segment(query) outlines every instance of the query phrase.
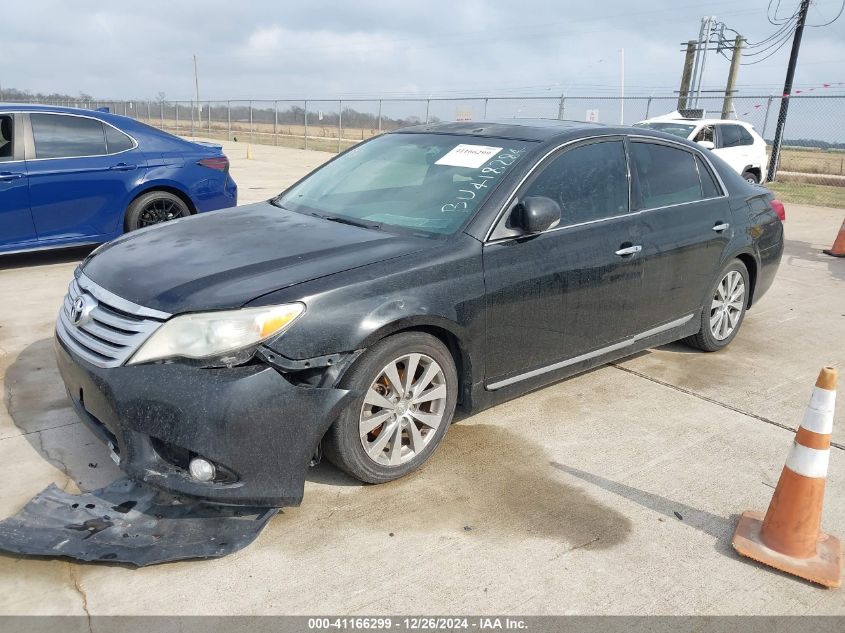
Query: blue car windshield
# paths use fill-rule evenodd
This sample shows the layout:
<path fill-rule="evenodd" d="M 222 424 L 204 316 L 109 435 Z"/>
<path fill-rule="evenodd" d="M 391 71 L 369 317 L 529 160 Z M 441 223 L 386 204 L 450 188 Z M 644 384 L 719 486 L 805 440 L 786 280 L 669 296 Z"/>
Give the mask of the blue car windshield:
<path fill-rule="evenodd" d="M 503 178 L 528 152 L 534 142 L 468 136 L 396 133 L 382 136 L 354 148 L 312 174 L 277 198 L 272 202 L 287 209 L 343 221 L 434 234 L 453 234 L 465 224 Z"/>

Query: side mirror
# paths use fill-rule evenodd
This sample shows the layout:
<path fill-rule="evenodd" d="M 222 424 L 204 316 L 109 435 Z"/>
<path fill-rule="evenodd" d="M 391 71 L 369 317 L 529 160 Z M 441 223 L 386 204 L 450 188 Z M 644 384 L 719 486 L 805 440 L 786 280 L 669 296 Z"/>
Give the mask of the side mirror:
<path fill-rule="evenodd" d="M 715 144 L 711 141 L 703 140 L 699 141 L 697 141 L 697 144 L 706 149 L 711 150 L 715 148 Z"/>
<path fill-rule="evenodd" d="M 515 224 L 528 234 L 540 233 L 556 226 L 561 221 L 561 209 L 558 203 L 550 198 L 541 196 L 535 196 L 526 198 L 519 202 L 515 209 Z"/>

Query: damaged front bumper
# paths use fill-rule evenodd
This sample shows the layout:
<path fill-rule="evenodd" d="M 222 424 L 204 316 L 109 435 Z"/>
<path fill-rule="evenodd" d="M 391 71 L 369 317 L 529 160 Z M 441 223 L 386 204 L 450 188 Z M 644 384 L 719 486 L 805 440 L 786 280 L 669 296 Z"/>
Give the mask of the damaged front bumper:
<path fill-rule="evenodd" d="M 57 364 L 72 403 L 83 422 L 113 450 L 113 458 L 130 477 L 175 494 L 222 504 L 275 507 L 299 505 L 302 500 L 306 470 L 322 436 L 352 396 L 350 391 L 294 383 L 283 372 L 262 362 L 229 368 L 202 368 L 178 362 L 103 368 L 96 367 L 68 351 L 59 339 L 55 339 Z M 201 457 L 216 465 L 216 477 L 207 483 L 190 477 L 188 466 L 193 457 Z"/>
<path fill-rule="evenodd" d="M 78 495 L 64 492 L 52 484 L 29 502 L 15 515 L 0 522 L 0 550 L 27 556 L 61 556 L 84 561 L 104 561 L 124 563 L 140 566 L 185 559 L 221 557 L 243 548 L 254 540 L 278 510 L 274 508 L 250 508 L 210 505 L 197 501 L 187 501 L 129 479 L 121 479 L 102 489 Z"/>

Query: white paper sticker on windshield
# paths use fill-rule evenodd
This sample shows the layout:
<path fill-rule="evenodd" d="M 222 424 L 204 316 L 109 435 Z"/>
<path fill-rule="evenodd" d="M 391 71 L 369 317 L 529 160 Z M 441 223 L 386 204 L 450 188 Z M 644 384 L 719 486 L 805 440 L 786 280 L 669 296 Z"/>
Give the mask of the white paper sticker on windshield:
<path fill-rule="evenodd" d="M 494 147 L 465 144 L 460 144 L 454 148 L 434 163 L 440 165 L 475 168 L 480 167 L 491 158 L 501 151 L 502 147 Z"/>

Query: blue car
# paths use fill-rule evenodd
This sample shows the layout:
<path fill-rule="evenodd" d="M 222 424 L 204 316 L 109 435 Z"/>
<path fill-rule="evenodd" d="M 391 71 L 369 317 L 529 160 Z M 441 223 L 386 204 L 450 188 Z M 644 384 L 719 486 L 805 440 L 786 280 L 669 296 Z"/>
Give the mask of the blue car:
<path fill-rule="evenodd" d="M 5 253 L 106 242 L 126 232 L 175 218 L 235 206 L 238 188 L 229 173 L 229 163 L 220 146 L 183 140 L 130 118 L 104 112 L 70 108 L 12 104 L 0 106 L 0 253 Z"/>

